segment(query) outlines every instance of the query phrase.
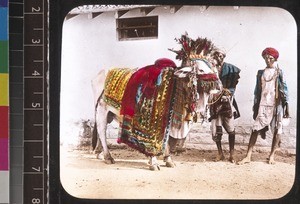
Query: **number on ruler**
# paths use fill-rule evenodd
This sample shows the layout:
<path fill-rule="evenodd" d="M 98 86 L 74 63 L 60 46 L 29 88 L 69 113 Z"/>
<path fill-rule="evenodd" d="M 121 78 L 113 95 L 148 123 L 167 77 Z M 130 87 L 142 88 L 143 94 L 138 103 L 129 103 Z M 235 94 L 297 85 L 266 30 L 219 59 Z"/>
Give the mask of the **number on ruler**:
<path fill-rule="evenodd" d="M 39 103 L 32 103 L 32 107 L 35 108 L 40 108 L 41 106 L 41 104 Z"/>
<path fill-rule="evenodd" d="M 39 204 L 41 202 L 39 198 L 33 198 L 32 200 L 32 204 Z"/>
<path fill-rule="evenodd" d="M 32 8 L 32 12 L 38 12 L 42 9 L 40 7 L 34 8 L 33 6 Z"/>
<path fill-rule="evenodd" d="M 38 168 L 32 167 L 32 169 L 38 172 L 40 172 L 40 165 Z"/>
<path fill-rule="evenodd" d="M 41 74 L 35 70 L 32 74 L 34 76 L 39 76 Z"/>
<path fill-rule="evenodd" d="M 38 40 L 32 39 L 32 43 L 34 44 L 38 44 L 42 41 L 39 39 Z"/>

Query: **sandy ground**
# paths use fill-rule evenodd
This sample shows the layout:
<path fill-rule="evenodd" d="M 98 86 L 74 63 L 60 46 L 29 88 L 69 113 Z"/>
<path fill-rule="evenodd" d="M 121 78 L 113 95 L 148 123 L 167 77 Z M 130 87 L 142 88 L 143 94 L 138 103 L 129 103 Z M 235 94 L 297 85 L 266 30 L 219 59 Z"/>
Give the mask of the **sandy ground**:
<path fill-rule="evenodd" d="M 96 159 L 95 155 L 87 151 L 77 150 L 61 146 L 61 182 L 66 191 L 73 196 L 81 198 L 114 199 L 274 199 L 282 197 L 288 193 L 293 185 L 295 174 L 295 155 L 280 151 L 276 153 L 275 159 L 277 162 L 273 166 L 267 163 L 268 152 L 264 151 L 255 151 L 253 154 L 253 162 L 243 165 L 239 165 L 233 164 L 227 161 L 215 162 L 213 160 L 217 153 L 215 150 L 203 150 L 187 148 L 185 152 L 172 156 L 177 166 L 174 168 L 167 168 L 160 157 L 159 160 L 161 167 L 160 171 L 150 171 L 147 163 L 149 159 L 142 154 L 125 146 L 111 147 L 111 153 L 117 162 L 112 165 L 107 165 L 103 161 Z M 236 156 L 238 161 L 244 157 L 246 152 L 242 150 L 236 150 Z"/>

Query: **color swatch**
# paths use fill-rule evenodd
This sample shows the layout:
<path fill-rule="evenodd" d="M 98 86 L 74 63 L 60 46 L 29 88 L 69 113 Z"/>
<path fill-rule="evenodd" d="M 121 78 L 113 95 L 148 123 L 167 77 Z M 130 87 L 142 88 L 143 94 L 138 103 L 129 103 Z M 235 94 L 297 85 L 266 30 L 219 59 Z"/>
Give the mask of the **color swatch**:
<path fill-rule="evenodd" d="M 8 52 L 9 54 L 8 45 L 8 0 L 0 0 L 0 203 L 9 203 L 9 121 L 9 81 L 8 60 Z"/>

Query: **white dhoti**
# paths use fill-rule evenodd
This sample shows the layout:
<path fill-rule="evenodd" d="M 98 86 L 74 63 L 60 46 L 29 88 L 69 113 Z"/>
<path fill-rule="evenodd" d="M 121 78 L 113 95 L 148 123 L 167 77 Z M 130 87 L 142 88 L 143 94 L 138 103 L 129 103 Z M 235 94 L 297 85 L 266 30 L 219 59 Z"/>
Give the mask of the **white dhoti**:
<path fill-rule="evenodd" d="M 270 106 L 260 106 L 259 109 L 258 114 L 252 128 L 254 131 L 258 131 L 268 126 L 271 130 L 273 134 L 276 128 L 278 130 L 278 134 L 281 134 L 283 131 L 282 119 L 283 117 L 282 112 L 283 112 L 281 107 L 277 107 L 277 109 L 276 111 L 276 107 Z"/>

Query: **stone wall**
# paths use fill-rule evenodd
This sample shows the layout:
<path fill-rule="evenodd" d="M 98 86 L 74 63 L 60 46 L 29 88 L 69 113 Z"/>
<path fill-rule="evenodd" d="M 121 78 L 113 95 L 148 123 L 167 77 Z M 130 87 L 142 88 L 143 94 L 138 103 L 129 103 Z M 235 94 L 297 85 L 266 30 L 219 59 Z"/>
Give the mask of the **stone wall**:
<path fill-rule="evenodd" d="M 209 148 L 212 146 L 213 149 L 217 148 L 212 140 L 210 129 L 210 123 L 195 123 L 195 125 L 189 134 L 186 141 L 187 145 L 200 148 Z M 286 126 L 288 127 L 284 127 L 281 141 L 281 149 L 286 150 L 290 152 L 295 153 L 296 145 L 296 128 L 291 126 Z M 235 144 L 243 149 L 247 149 L 247 145 L 248 145 L 251 132 L 251 128 L 252 126 L 248 124 L 242 125 L 236 125 L 236 140 Z M 272 142 L 272 134 L 268 130 L 267 135 L 265 140 L 259 136 L 255 146 L 270 150 Z M 222 141 L 224 149 L 228 149 L 228 136 L 223 129 L 223 134 Z"/>
<path fill-rule="evenodd" d="M 202 149 L 216 150 L 216 145 L 212 140 L 210 128 L 210 123 L 206 122 L 200 123 L 202 122 L 196 122 L 193 127 L 189 133 L 186 140 L 186 147 Z M 282 138 L 281 147 L 281 151 L 288 151 L 289 153 L 296 154 L 296 128 L 292 126 L 284 127 Z M 236 127 L 236 148 L 238 149 L 247 150 L 247 147 L 249 140 L 251 132 L 251 125 L 247 124 L 237 124 Z M 269 130 L 265 140 L 259 136 L 256 143 L 255 147 L 263 150 L 270 151 L 271 146 L 272 142 L 272 136 Z M 118 123 L 114 122 L 108 125 L 107 134 L 108 139 L 110 143 L 115 143 L 117 138 L 118 132 Z M 229 149 L 228 141 L 228 137 L 227 133 L 223 130 L 222 144 L 224 149 Z"/>

